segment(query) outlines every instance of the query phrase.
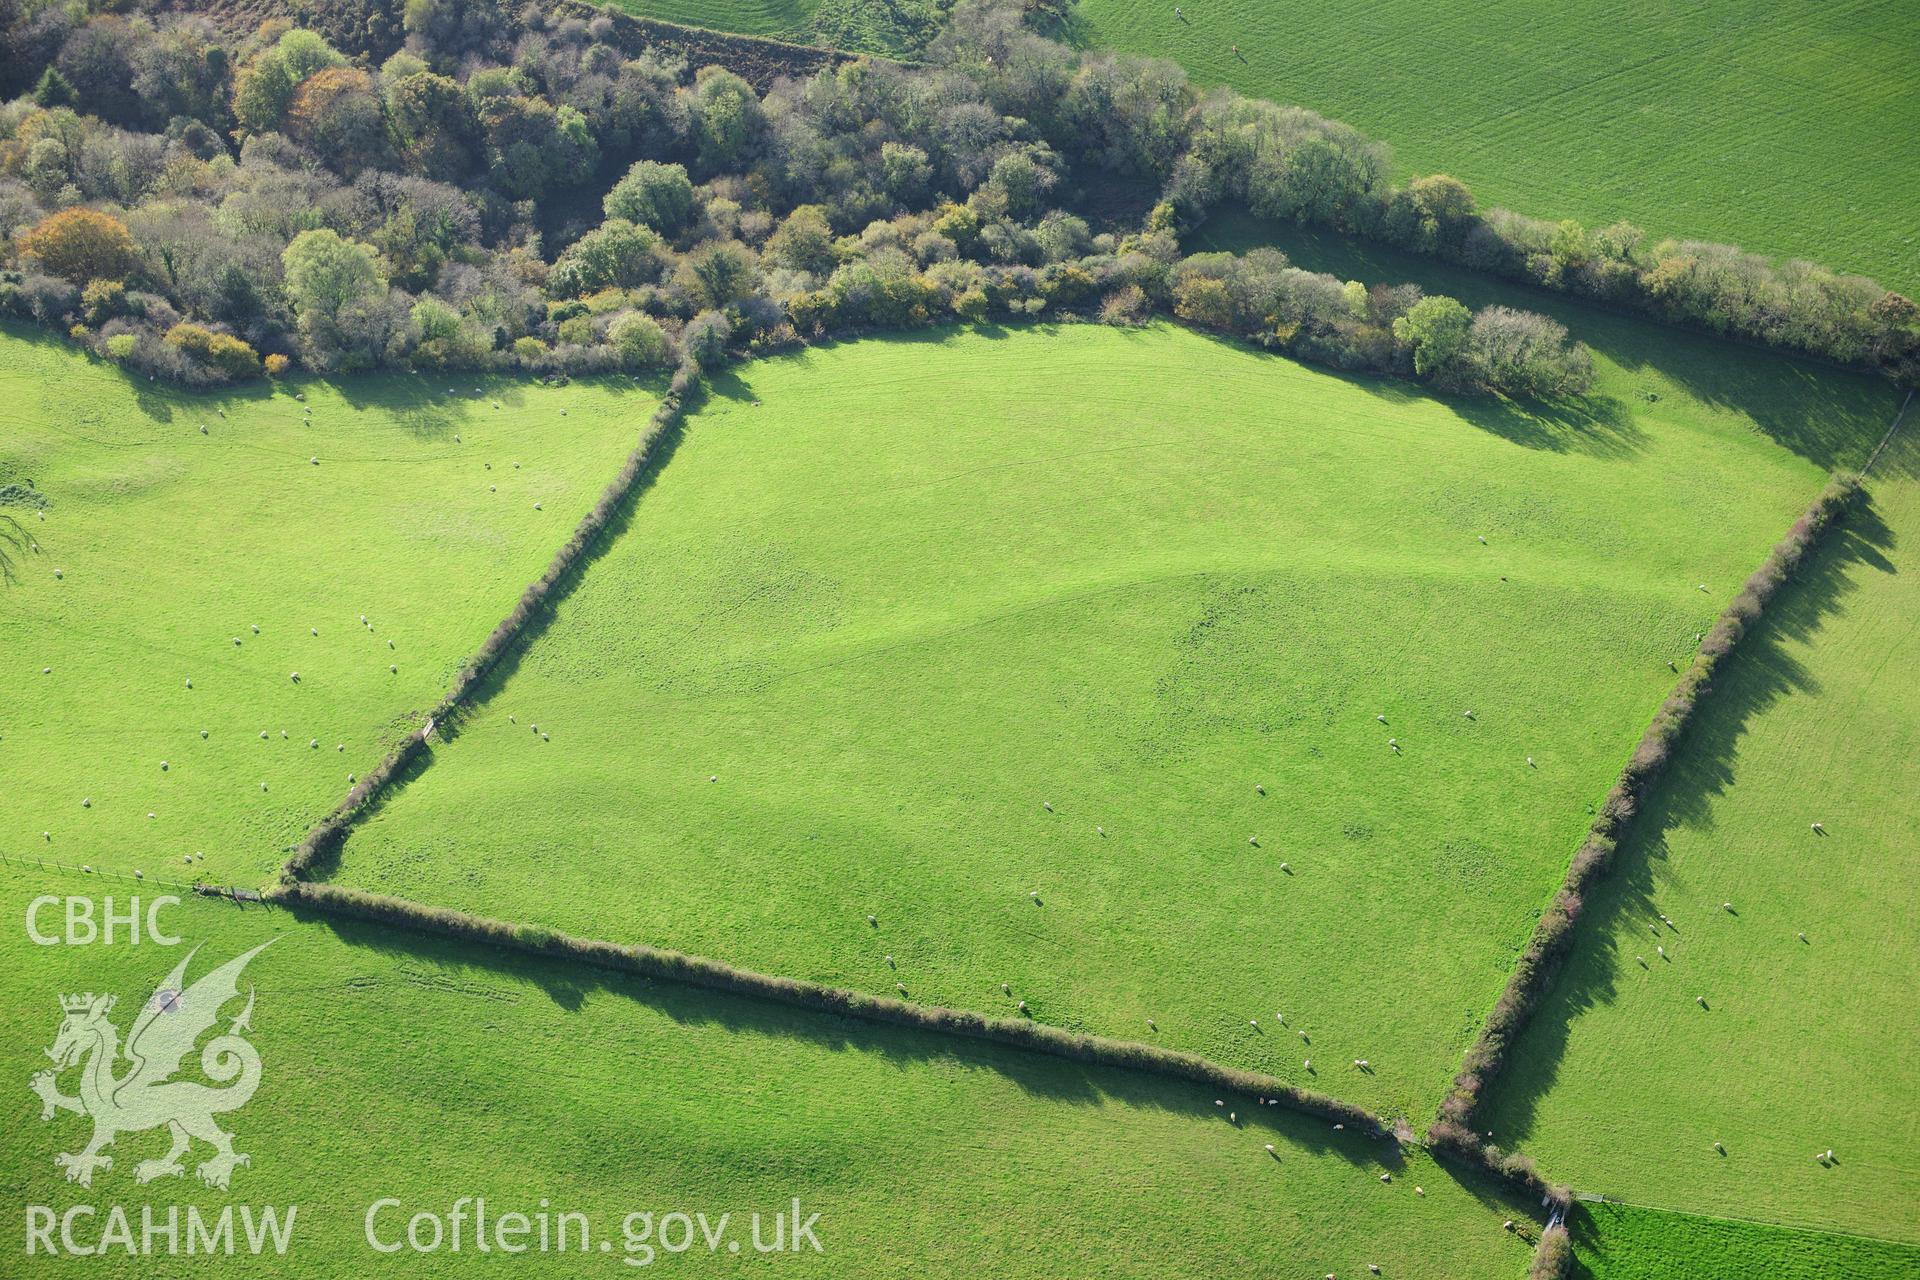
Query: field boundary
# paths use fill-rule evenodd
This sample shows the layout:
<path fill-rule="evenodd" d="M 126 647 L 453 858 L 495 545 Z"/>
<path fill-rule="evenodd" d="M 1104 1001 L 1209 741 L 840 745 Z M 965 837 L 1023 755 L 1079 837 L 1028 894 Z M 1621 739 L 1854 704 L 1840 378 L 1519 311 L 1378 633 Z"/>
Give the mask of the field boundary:
<path fill-rule="evenodd" d="M 1643 1203 L 1597 1193 L 1576 1193 L 1575 1198 L 1585 1203 L 1612 1205 L 1671 1216 L 1739 1224 L 1815 1236 L 1848 1238 L 1920 1252 L 1920 1243 L 1843 1229 L 1813 1226 L 1733 1215 L 1716 1214 Z"/>
<path fill-rule="evenodd" d="M 616 477 L 606 486 L 597 502 L 579 521 L 567 542 L 554 555 L 544 573 L 525 589 L 516 604 L 460 668 L 450 689 L 426 717 L 421 728 L 409 732 L 383 761 L 363 777 L 293 850 L 280 873 L 284 884 L 300 880 L 321 856 L 337 848 L 355 817 L 379 798 L 404 767 L 415 761 L 437 723 L 456 714 L 487 673 L 514 644 L 527 624 L 540 614 L 550 594 L 578 564 L 647 471 L 658 443 L 677 425 L 700 377 L 698 365 L 688 362 L 676 370 L 669 387 Z"/>
<path fill-rule="evenodd" d="M 541 927 L 519 924 L 325 883 L 295 880 L 270 890 L 266 898 L 276 905 L 390 925 L 508 950 L 565 960 L 861 1020 L 1000 1044 L 1101 1066 L 1142 1071 L 1280 1101 L 1296 1112 L 1348 1125 L 1401 1145 L 1394 1128 L 1364 1108 L 1258 1073 L 1229 1067 L 1199 1055 L 1121 1039 L 1072 1033 L 1034 1020 L 997 1017 L 941 1006 L 930 1006 L 742 969 L 714 959 L 652 947 L 578 938 Z"/>
<path fill-rule="evenodd" d="M 1451 1150 L 1491 1171 L 1511 1177 L 1538 1179 L 1532 1159 L 1486 1141 L 1476 1128 L 1476 1111 L 1486 1085 L 1498 1076 L 1539 1001 L 1552 984 L 1571 945 L 1585 894 L 1606 875 L 1643 799 L 1662 776 L 1701 701 L 1711 693 L 1713 676 L 1720 662 L 1733 652 L 1784 583 L 1791 579 L 1830 528 L 1844 519 L 1864 490 L 1858 475 L 1843 475 L 1832 479 L 1722 612 L 1674 688 L 1654 716 L 1600 808 L 1549 906 L 1542 914 L 1507 983 L 1466 1056 L 1428 1134 L 1429 1143 Z M 1551 1195 L 1564 1206 L 1571 1192 L 1555 1186 Z"/>
<path fill-rule="evenodd" d="M 1861 474 L 1863 480 L 1896 434 L 1914 397 L 1915 391 L 1910 389 L 1887 433 L 1883 437 L 1862 469 Z"/>

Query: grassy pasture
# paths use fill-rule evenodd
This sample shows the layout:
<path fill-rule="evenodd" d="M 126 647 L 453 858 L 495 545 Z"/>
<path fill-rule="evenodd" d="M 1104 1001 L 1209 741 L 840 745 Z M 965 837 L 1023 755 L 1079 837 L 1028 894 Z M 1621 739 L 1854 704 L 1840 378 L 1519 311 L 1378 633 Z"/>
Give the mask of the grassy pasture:
<path fill-rule="evenodd" d="M 1920 1078 L 1910 1039 L 1920 1019 L 1920 958 L 1913 927 L 1920 905 L 1920 697 L 1920 435 L 1908 424 L 1874 470 L 1873 509 L 1827 545 L 1803 583 L 1786 593 L 1722 679 L 1664 786 L 1650 799 L 1611 883 L 1592 904 L 1567 968 L 1518 1047 L 1486 1114 L 1496 1132 L 1577 1186 L 1641 1203 L 1920 1241 L 1920 1130 L 1912 1106 Z M 1830 1147 L 1838 1159 L 1828 1168 L 1813 1158 Z M 1661 912 L 1678 926 L 1653 936 Z"/>
<path fill-rule="evenodd" d="M 1172 0 L 1082 0 L 1080 43 L 1177 60 L 1202 84 L 1227 84 L 1249 95 L 1302 105 L 1351 123 L 1392 146 L 1400 175 L 1447 172 L 1471 184 L 1480 200 L 1546 218 L 1575 217 L 1592 226 L 1627 217 L 1653 234 L 1727 240 L 1768 255 L 1810 258 L 1909 292 L 1920 285 L 1920 239 L 1910 210 L 1920 201 L 1920 169 L 1908 161 L 1908 139 L 1920 134 L 1920 92 L 1910 7 L 1895 0 L 1851 0 L 1819 7 L 1774 0 L 1737 6 L 1677 6 L 1652 0 L 1613 0 L 1579 7 L 1525 0 L 1425 5 L 1337 0 L 1307 11 L 1250 0 L 1201 0 L 1176 7 Z"/>
<path fill-rule="evenodd" d="M 1460 1186 L 1417 1151 L 1392 1164 L 1383 1145 L 1235 1097 L 1236 1125 L 1198 1088 L 940 1037 L 860 1024 L 692 990 L 253 908 L 194 900 L 162 917 L 189 945 L 205 944 L 188 979 L 276 934 L 242 979 L 258 992 L 251 1037 L 264 1066 L 257 1096 L 221 1121 L 252 1160 L 225 1194 L 200 1187 L 189 1168 L 186 1177 L 135 1184 L 133 1166 L 165 1149 L 160 1133 L 123 1135 L 90 1190 L 64 1182 L 51 1157 L 85 1141 L 86 1121 L 65 1112 L 44 1125 L 27 1084 L 60 1022 L 59 993 L 114 992 L 120 1032 L 182 954 L 155 947 L 34 948 L 12 927 L 0 943 L 0 1033 L 11 1100 L 0 1136 L 0 1198 L 13 1205 L 131 1204 L 154 1205 L 298 1205 L 293 1246 L 285 1260 L 195 1259 L 196 1272 L 324 1276 L 499 1274 L 499 1254 L 374 1255 L 362 1237 L 365 1209 L 383 1196 L 405 1202 L 378 1222 L 388 1237 L 419 1209 L 445 1214 L 457 1196 L 486 1196 L 492 1211 L 583 1211 L 612 1255 L 526 1254 L 509 1261 L 515 1275 L 623 1275 L 620 1222 L 630 1211 L 732 1213 L 734 1238 L 748 1238 L 748 1215 L 802 1201 L 825 1252 L 779 1263 L 751 1252 L 655 1257 L 667 1269 L 846 1276 L 965 1275 L 1363 1274 L 1368 1262 L 1394 1277 L 1512 1277 L 1525 1267 L 1526 1246 L 1500 1226 L 1525 1212 L 1489 1188 Z M 101 882 L 0 869 L 0 916 L 17 923 L 34 894 L 101 891 Z M 78 1265 L 64 1258 L 27 1259 L 11 1240 L 8 1276 L 70 1275 Z M 139 1277 L 166 1272 L 117 1254 L 88 1260 L 88 1273 Z"/>
<path fill-rule="evenodd" d="M 818 0 L 615 0 L 615 7 L 635 15 L 717 30 L 803 43 L 808 41 Z"/>
<path fill-rule="evenodd" d="M 32 483 L 47 500 L 43 520 L 26 507 L 10 508 L 42 547 L 0 591 L 0 852 L 159 874 L 253 884 L 267 878 L 288 846 L 443 693 L 452 674 L 564 540 L 632 445 L 653 401 L 625 381 L 556 389 L 400 376 L 302 384 L 304 406 L 289 386 L 201 397 L 132 381 L 53 342 L 0 333 L 0 485 Z"/>
<path fill-rule="evenodd" d="M 870 341 L 746 366 L 698 413 L 613 542 L 521 658 L 500 671 L 450 743 L 346 843 L 341 882 L 616 940 L 646 941 L 774 971 L 941 1004 L 1032 1014 L 1062 1026 L 1161 1040 L 1424 1120 L 1626 752 L 1700 631 L 1824 479 L 1730 404 L 1703 403 L 1659 370 L 1611 371 L 1600 399 L 1546 413 L 1420 397 L 1398 384 L 1350 380 L 1162 326 L 1132 333 L 1086 326 Z M 1830 451 L 1858 459 L 1892 409 L 1882 392 L 1812 379 L 1803 390 Z"/>
<path fill-rule="evenodd" d="M 1615 1204 L 1588 1204 L 1577 1207 L 1574 1220 L 1578 1275 L 1590 1280 L 1694 1280 L 1706 1276 L 1762 1275 L 1772 1280 L 1881 1280 L 1920 1273 L 1920 1248 L 1860 1236 L 1799 1230 L 1746 1221 L 1688 1215 Z"/>

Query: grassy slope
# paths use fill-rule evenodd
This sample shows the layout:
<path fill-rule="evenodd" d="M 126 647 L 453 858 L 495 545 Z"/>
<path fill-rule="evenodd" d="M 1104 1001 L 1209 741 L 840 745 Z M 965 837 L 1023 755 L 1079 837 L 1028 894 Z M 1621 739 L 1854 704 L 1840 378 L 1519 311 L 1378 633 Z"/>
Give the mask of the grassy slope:
<path fill-rule="evenodd" d="M 154 948 L 32 948 L 14 927 L 0 941 L 0 1036 L 10 1100 L 0 1138 L 0 1199 L 11 1205 L 130 1204 L 148 1204 L 298 1204 L 295 1248 L 279 1273 L 319 1279 L 380 1274 L 499 1274 L 501 1258 L 443 1252 L 387 1264 L 361 1242 L 365 1207 L 385 1195 L 443 1214 L 458 1195 L 485 1195 L 492 1210 L 580 1210 L 606 1234 L 631 1210 L 732 1212 L 742 1234 L 747 1215 L 802 1199 L 827 1254 L 793 1266 L 811 1275 L 1165 1275 L 1170 1261 L 1184 1274 L 1351 1275 L 1373 1261 L 1394 1277 L 1509 1277 L 1525 1266 L 1525 1247 L 1499 1227 L 1518 1207 L 1456 1184 L 1420 1154 L 1388 1167 L 1381 1146 L 1236 1097 L 1237 1129 L 1197 1087 L 879 1027 L 427 941 L 196 900 L 163 917 L 200 952 L 189 979 L 273 934 L 281 937 L 247 969 L 264 1080 L 252 1104 L 222 1118 L 252 1159 L 225 1196 L 185 1178 L 135 1185 L 132 1166 L 165 1148 L 155 1133 L 123 1136 L 90 1191 L 63 1183 L 50 1158 L 84 1140 L 85 1122 L 67 1112 L 43 1125 L 26 1084 L 61 1019 L 56 994 L 84 989 L 118 994 L 120 1031 L 182 953 Z M 0 916 L 18 922 L 30 895 L 101 888 L 82 879 L 0 871 Z M 617 1254 L 598 1264 L 563 1255 L 513 1259 L 514 1275 L 621 1275 Z M 15 1251 L 8 1276 L 70 1274 L 64 1260 L 30 1263 Z M 99 1275 L 152 1275 L 146 1265 L 114 1256 L 86 1266 Z M 700 1253 L 697 1270 L 767 1270 L 749 1249 L 745 1268 Z M 261 1274 L 262 1262 L 216 1259 L 214 1272 Z"/>
<path fill-rule="evenodd" d="M 439 698 L 459 661 L 477 645 L 561 543 L 628 451 L 653 402 L 624 383 L 549 389 L 499 384 L 476 396 L 470 374 L 450 399 L 446 381 L 399 377 L 305 384 L 305 407 L 281 390 L 198 397 L 135 383 L 54 343 L 0 333 L 0 484 L 33 481 L 49 501 L 44 520 L 26 518 L 44 553 L 23 559 L 18 583 L 0 589 L 0 852 L 182 875 L 184 854 L 204 851 L 208 878 L 256 884 L 396 733 Z"/>
<path fill-rule="evenodd" d="M 1844 1229 L 1920 1242 L 1920 1129 L 1911 1104 L 1920 1087 L 1912 1033 L 1920 1021 L 1920 952 L 1913 929 L 1920 901 L 1920 632 L 1920 433 L 1909 423 L 1876 470 L 1873 512 L 1825 551 L 1805 585 L 1791 591 L 1721 683 L 1669 780 L 1651 802 L 1616 878 L 1597 900 L 1565 975 L 1520 1046 L 1488 1123 L 1575 1185 L 1649 1204 Z M 1662 911 L 1677 923 L 1661 962 L 1648 924 Z M 1839 1159 L 1830 1169 L 1812 1157 L 1830 1147 Z"/>
<path fill-rule="evenodd" d="M 1439 403 L 1391 383 L 1351 381 L 1163 327 L 1140 332 L 1075 328 L 870 342 L 750 366 L 699 414 L 623 534 L 451 745 L 346 846 L 341 881 L 616 939 L 646 940 L 779 972 L 998 1012 L 1023 999 L 1046 1021 L 1135 1037 L 1155 1018 L 1165 1041 L 1425 1118 L 1612 775 L 1698 632 L 1821 482 L 1817 470 L 1658 372 L 1612 370 L 1592 419 Z M 1888 409 L 1883 393 L 1819 382 L 1804 391 L 1833 448 L 1856 457 Z"/>
<path fill-rule="evenodd" d="M 811 39 L 813 14 L 818 7 L 818 0 L 613 0 L 614 6 L 634 15 L 718 30 L 804 43 Z"/>
<path fill-rule="evenodd" d="M 1471 184 L 1482 201 L 1542 217 L 1576 217 L 1594 225 L 1625 216 L 1653 233 L 1729 240 L 1768 254 L 1811 258 L 1910 292 L 1920 285 L 1920 243 L 1910 211 L 1920 199 L 1920 167 L 1903 161 L 1903 140 L 1920 134 L 1920 82 L 1916 81 L 1910 7 L 1895 0 L 1850 0 L 1816 7 L 1774 0 L 1740 6 L 1679 6 L 1648 0 L 1569 6 L 1523 0 L 1427 5 L 1340 0 L 1305 11 L 1246 0 L 1194 0 L 1177 20 L 1173 0 L 1082 0 L 1083 43 L 1175 59 L 1201 81 L 1312 108 L 1350 122 L 1393 146 L 1402 173 L 1449 172 Z"/>
<path fill-rule="evenodd" d="M 1870 1238 L 1790 1229 L 1744 1221 L 1700 1217 L 1622 1205 L 1582 1205 L 1575 1210 L 1575 1237 L 1580 1276 L 1593 1280 L 1696 1280 L 1710 1276 L 1763 1276 L 1773 1280 L 1878 1280 L 1920 1274 L 1920 1249 Z"/>

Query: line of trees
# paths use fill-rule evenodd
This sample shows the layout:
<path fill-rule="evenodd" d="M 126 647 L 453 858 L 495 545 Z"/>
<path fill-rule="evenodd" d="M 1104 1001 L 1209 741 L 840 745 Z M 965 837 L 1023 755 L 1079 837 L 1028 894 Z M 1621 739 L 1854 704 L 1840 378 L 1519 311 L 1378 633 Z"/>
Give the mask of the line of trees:
<path fill-rule="evenodd" d="M 1747 311 L 1703 302 L 1744 275 L 1716 252 L 1656 256 L 1618 228 L 1590 235 L 1558 227 L 1539 253 L 1492 252 L 1539 239 L 1511 215 L 1477 212 L 1467 190 L 1446 177 L 1390 187 L 1384 150 L 1352 129 L 1301 110 L 1195 90 L 1171 63 L 1075 51 L 1036 34 L 1007 0 L 963 0 L 919 67 L 859 59 L 774 83 L 764 94 L 721 66 L 692 68 L 638 42 L 619 16 L 508 15 L 492 0 L 419 0 L 400 15 L 401 48 L 378 63 L 346 56 L 320 33 L 272 20 L 234 48 L 197 15 L 79 17 L 69 7 L 0 5 L 0 37 L 18 96 L 0 108 L 0 311 L 36 319 L 135 371 L 197 384 L 308 369 L 487 367 L 557 374 L 675 368 L 688 347 L 702 360 L 860 330 L 1052 315 L 1131 323 L 1158 313 L 1333 365 L 1420 377 L 1443 387 L 1540 397 L 1579 392 L 1588 358 L 1551 320 L 1495 307 L 1474 315 L 1450 301 L 1291 271 L 1279 254 L 1181 256 L 1178 233 L 1230 198 L 1266 214 L 1331 225 L 1622 301 L 1623 262 L 1674 317 L 1746 316 L 1774 293 L 1747 287 Z M 1855 280 L 1838 293 L 1804 272 L 1789 291 L 1794 324 L 1768 340 L 1904 368 L 1917 337 L 1911 306 Z M 1141 192 L 1124 217 L 1088 192 Z M 1844 317 L 1851 346 L 1819 338 Z"/>

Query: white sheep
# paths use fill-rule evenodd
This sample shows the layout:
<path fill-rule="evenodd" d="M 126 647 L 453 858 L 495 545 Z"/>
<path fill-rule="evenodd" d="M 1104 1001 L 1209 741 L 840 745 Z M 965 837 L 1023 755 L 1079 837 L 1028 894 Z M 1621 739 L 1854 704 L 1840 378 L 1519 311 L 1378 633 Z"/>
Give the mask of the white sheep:
<path fill-rule="evenodd" d="M 83 798 L 82 807 L 91 809 L 91 802 L 90 798 Z"/>
<path fill-rule="evenodd" d="M 63 570 L 56 568 L 54 571 L 54 575 L 57 580 L 63 578 Z"/>
<path fill-rule="evenodd" d="M 1280 863 L 1281 872 L 1290 874 L 1291 872 L 1290 864 L 1284 861 Z"/>
<path fill-rule="evenodd" d="M 1273 1143 L 1265 1144 L 1265 1150 L 1270 1154 L 1275 1154 L 1275 1147 Z"/>
<path fill-rule="evenodd" d="M 867 922 L 870 926 L 877 927 L 877 917 L 869 912 L 865 917 Z"/>
<path fill-rule="evenodd" d="M 1259 843 L 1257 836 L 1250 836 L 1248 840 L 1249 845 L 1257 847 Z"/>
<path fill-rule="evenodd" d="M 1534 757 L 1529 754 L 1526 758 L 1527 765 L 1531 768 L 1537 767 Z"/>
<path fill-rule="evenodd" d="M 290 672 L 290 680 L 295 683 L 299 683 L 300 676 L 297 670 Z"/>
<path fill-rule="evenodd" d="M 191 678 L 187 678 L 185 681 L 185 687 L 189 689 L 193 689 L 193 683 Z"/>
<path fill-rule="evenodd" d="M 1702 1008 L 1706 1008 L 1707 1004 L 1704 995 L 1696 995 L 1696 1003 L 1700 1005 Z"/>
<path fill-rule="evenodd" d="M 1043 808 L 1050 813 L 1054 812 L 1053 806 L 1051 805 L 1050 801 L 1043 801 Z"/>
<path fill-rule="evenodd" d="M 318 633 L 317 628 L 310 627 L 310 635 L 317 637 Z"/>
<path fill-rule="evenodd" d="M 1106 833 L 1103 826 L 1096 826 L 1096 833 L 1102 837 L 1105 837 Z"/>
<path fill-rule="evenodd" d="M 1263 796 L 1266 794 L 1264 785 L 1256 784 L 1255 789 L 1257 794 Z"/>
<path fill-rule="evenodd" d="M 1729 901 L 1722 903 L 1723 910 L 1731 913 L 1734 911 L 1733 904 Z"/>
<path fill-rule="evenodd" d="M 1028 1013 L 1028 1006 L 1026 1001 L 1022 1000 L 1018 1004 L 1018 1010 L 1023 1013 Z"/>
<path fill-rule="evenodd" d="M 209 737 L 209 731 L 203 728 L 200 732 L 200 736 L 204 741 Z"/>
<path fill-rule="evenodd" d="M 252 624 L 250 628 L 253 634 L 260 634 L 260 627 L 256 624 Z"/>
<path fill-rule="evenodd" d="M 169 770 L 169 762 L 163 759 L 160 763 L 160 768 L 163 772 Z"/>
<path fill-rule="evenodd" d="M 1477 535 L 1477 539 L 1482 545 L 1486 545 L 1487 541 L 1484 535 Z"/>
<path fill-rule="evenodd" d="M 1824 833 L 1825 828 L 1823 822 L 1817 821 L 1811 823 L 1811 830 L 1817 833 Z"/>
<path fill-rule="evenodd" d="M 1312 1072 L 1312 1066 L 1310 1058 L 1303 1061 L 1303 1068 L 1309 1072 Z"/>
<path fill-rule="evenodd" d="M 1383 724 L 1387 723 L 1387 718 L 1382 714 L 1377 714 L 1376 719 L 1378 722 Z"/>

